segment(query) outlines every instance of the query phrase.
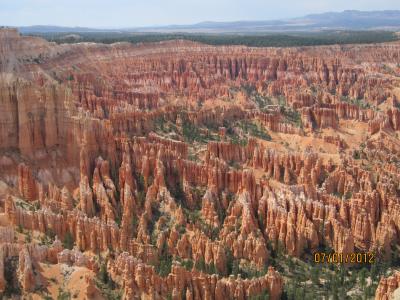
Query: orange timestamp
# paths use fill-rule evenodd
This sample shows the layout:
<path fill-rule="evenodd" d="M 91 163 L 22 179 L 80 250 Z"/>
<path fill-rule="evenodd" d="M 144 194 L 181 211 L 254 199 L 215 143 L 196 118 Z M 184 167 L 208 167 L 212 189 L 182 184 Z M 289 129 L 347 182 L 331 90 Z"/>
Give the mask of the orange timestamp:
<path fill-rule="evenodd" d="M 314 252 L 314 263 L 323 264 L 374 264 L 376 259 L 376 254 L 372 252 L 368 252 L 362 253 L 363 252 L 356 253 L 358 252 L 348 253 L 338 253 L 334 252 L 332 253 L 318 252 Z"/>

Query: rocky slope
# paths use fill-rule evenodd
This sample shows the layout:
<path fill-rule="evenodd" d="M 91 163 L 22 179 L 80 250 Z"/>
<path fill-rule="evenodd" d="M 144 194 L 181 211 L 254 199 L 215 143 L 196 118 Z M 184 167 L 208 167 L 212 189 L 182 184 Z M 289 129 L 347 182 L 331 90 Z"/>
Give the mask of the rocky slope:
<path fill-rule="evenodd" d="M 277 254 L 307 261 L 312 253 L 326 249 L 341 253 L 370 252 L 386 262 L 397 253 L 400 225 L 400 141 L 399 78 L 400 43 L 277 49 L 234 47 L 214 47 L 183 41 L 133 45 L 122 43 L 107 46 L 95 44 L 56 45 L 37 38 L 21 37 L 16 30 L 0 29 L 0 291 L 6 296 L 56 297 L 68 292 L 75 276 L 81 276 L 76 297 L 89 299 L 116 296 L 126 299 L 262 299 L 268 295 L 272 300 L 288 296 L 288 271 L 277 258 Z M 375 299 L 388 299 L 398 286 L 396 277 L 382 278 Z"/>

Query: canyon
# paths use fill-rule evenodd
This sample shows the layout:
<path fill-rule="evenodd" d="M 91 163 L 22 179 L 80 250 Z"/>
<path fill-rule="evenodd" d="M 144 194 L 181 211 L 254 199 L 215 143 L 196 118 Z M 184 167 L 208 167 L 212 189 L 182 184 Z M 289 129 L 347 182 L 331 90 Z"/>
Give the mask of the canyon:
<path fill-rule="evenodd" d="M 285 260 L 315 264 L 310 259 L 315 252 L 328 251 L 340 253 L 375 253 L 376 263 L 389 264 L 379 275 L 375 299 L 390 299 L 400 288 L 399 266 L 396 262 L 400 242 L 400 43 L 282 48 L 255 48 L 240 46 L 212 46 L 181 40 L 139 44 L 119 43 L 108 45 L 91 43 L 55 44 L 37 37 L 21 36 L 15 29 L 0 29 L 0 292 L 6 297 L 16 295 L 22 299 L 55 299 L 65 292 L 79 299 L 167 299 L 268 299 L 289 299 L 289 269 L 283 265 Z M 315 299 L 329 299 L 319 293 Z M 345 266 L 350 273 L 356 266 Z"/>

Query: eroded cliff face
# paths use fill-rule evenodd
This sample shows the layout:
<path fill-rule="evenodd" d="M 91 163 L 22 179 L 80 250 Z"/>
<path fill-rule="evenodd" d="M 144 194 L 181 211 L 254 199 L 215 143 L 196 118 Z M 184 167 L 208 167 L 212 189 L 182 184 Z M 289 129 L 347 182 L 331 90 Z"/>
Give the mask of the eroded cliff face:
<path fill-rule="evenodd" d="M 183 41 L 175 41 L 138 45 L 120 43 L 108 46 L 95 44 L 55 45 L 36 38 L 21 37 L 14 30 L 0 30 L 0 181 L 1 226 L 0 231 L 0 291 L 9 293 L 5 286 L 15 277 L 15 289 L 25 296 L 42 288 L 52 292 L 54 288 L 41 264 L 50 264 L 56 268 L 65 268 L 85 278 L 77 297 L 90 299 L 104 292 L 104 287 L 121 292 L 123 299 L 249 299 L 269 294 L 270 299 L 280 299 L 288 280 L 284 269 L 277 272 L 277 253 L 304 260 L 313 252 L 330 248 L 339 253 L 372 252 L 388 257 L 399 241 L 400 221 L 399 185 L 400 113 L 398 102 L 398 78 L 386 72 L 388 67 L 398 72 L 400 44 L 272 49 L 237 47 L 214 47 Z M 385 299 L 396 289 L 390 278 L 381 280 L 376 299 Z"/>
<path fill-rule="evenodd" d="M 397 272 L 391 276 L 387 277 L 388 278 L 383 277 L 379 283 L 378 287 L 377 287 L 375 299 L 378 300 L 384 300 L 395 299 L 399 294 L 398 287 L 399 289 L 399 284 L 400 274 Z"/>

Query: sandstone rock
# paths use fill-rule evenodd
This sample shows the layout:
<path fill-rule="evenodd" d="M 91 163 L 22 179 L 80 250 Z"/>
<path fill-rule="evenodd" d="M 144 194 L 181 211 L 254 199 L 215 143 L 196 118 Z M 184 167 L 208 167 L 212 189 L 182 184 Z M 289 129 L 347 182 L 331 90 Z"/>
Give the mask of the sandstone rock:
<path fill-rule="evenodd" d="M 18 277 L 26 296 L 42 283 L 37 262 L 64 263 L 99 271 L 92 254 L 108 255 L 108 271 L 127 299 L 141 298 L 206 299 L 249 299 L 268 290 L 271 299 L 280 299 L 283 287 L 282 277 L 270 267 L 266 276 L 243 280 L 227 274 L 228 254 L 243 264 L 262 271 L 269 259 L 268 244 L 282 248 L 287 254 L 301 258 L 305 250 L 314 251 L 320 246 L 328 246 L 341 253 L 360 251 L 389 251 L 399 240 L 400 220 L 398 155 L 400 148 L 396 131 L 400 131 L 397 84 L 394 76 L 385 74 L 382 66 L 398 64 L 399 43 L 295 48 L 248 48 L 240 46 L 215 47 L 186 41 L 171 41 L 133 45 L 122 43 L 103 45 L 86 43 L 57 45 L 34 37 L 20 36 L 14 29 L 0 29 L 0 114 L 0 150 L 6 154 L 0 159 L 0 178 L 8 187 L 0 198 L 6 216 L 0 223 L 43 234 L 53 232 L 58 237 L 52 246 L 38 246 L 35 241 L 24 246 L 9 227 L 0 230 L 0 291 L 5 289 L 4 264 L 6 259 L 19 257 Z M 271 133 L 272 141 L 255 138 L 256 132 L 234 132 L 249 139 L 246 147 L 229 143 L 230 125 L 244 120 L 252 122 Z M 398 286 L 396 276 L 381 280 L 376 299 L 387 299 Z M 166 254 L 173 260 L 171 271 L 166 277 L 159 276 L 154 268 Z M 217 274 L 206 274 L 193 268 L 189 271 L 180 265 L 189 261 L 214 266 Z M 96 293 L 91 277 L 85 277 L 87 299 Z M 61 241 L 70 234 L 76 247 L 72 250 L 64 250 Z M 182 142 L 188 137 L 189 124 L 193 124 L 194 143 Z M 223 141 L 205 141 L 199 135 Z"/>
<path fill-rule="evenodd" d="M 33 177 L 32 173 L 29 167 L 24 164 L 20 164 L 18 167 L 18 185 L 19 191 L 22 197 L 28 199 L 26 200 L 31 201 L 36 200 L 38 193 L 36 182 Z"/>

